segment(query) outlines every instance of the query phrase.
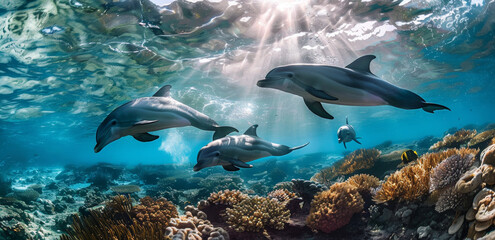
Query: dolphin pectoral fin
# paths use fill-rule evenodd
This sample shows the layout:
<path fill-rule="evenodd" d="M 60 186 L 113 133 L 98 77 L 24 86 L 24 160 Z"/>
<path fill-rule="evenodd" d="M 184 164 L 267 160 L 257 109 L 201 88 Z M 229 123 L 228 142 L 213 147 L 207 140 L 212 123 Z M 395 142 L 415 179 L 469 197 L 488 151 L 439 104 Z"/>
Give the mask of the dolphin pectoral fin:
<path fill-rule="evenodd" d="M 238 171 L 241 170 L 233 165 L 222 165 L 223 168 L 228 171 Z"/>
<path fill-rule="evenodd" d="M 139 121 L 135 123 L 134 122 L 134 126 L 143 125 L 151 124 L 156 122 L 159 120 L 142 120 L 140 121 Z"/>
<path fill-rule="evenodd" d="M 319 98 L 327 100 L 335 101 L 339 99 L 335 97 L 329 95 L 323 91 L 322 90 L 318 90 L 310 86 L 308 86 L 304 89 L 313 96 Z"/>
<path fill-rule="evenodd" d="M 346 150 L 346 143 L 344 141 L 343 144 Z"/>
<path fill-rule="evenodd" d="M 373 55 L 366 55 L 357 59 L 345 67 L 356 71 L 368 73 L 372 74 L 370 70 L 370 62 L 377 57 Z"/>
<path fill-rule="evenodd" d="M 255 124 L 253 125 L 244 132 L 244 135 L 256 136 L 257 138 L 257 134 L 256 132 L 258 125 L 259 124 Z"/>
<path fill-rule="evenodd" d="M 330 119 L 334 119 L 334 117 L 327 112 L 325 110 L 322 106 L 320 102 L 315 101 L 306 99 L 304 99 L 304 101 L 307 107 L 315 114 L 323 118 Z"/>
<path fill-rule="evenodd" d="M 238 130 L 236 128 L 228 126 L 220 126 L 215 128 L 215 132 L 213 136 L 213 140 L 214 140 L 225 137 L 226 136 L 232 132 L 238 132 Z"/>
<path fill-rule="evenodd" d="M 170 93 L 171 85 L 166 85 L 164 86 L 157 91 L 153 96 L 154 97 L 170 97 Z"/>
<path fill-rule="evenodd" d="M 233 159 L 234 158 L 230 159 L 227 159 L 228 162 L 233 163 L 231 164 L 237 167 L 246 168 L 251 168 L 254 166 L 252 165 L 251 165 L 237 159 Z"/>
<path fill-rule="evenodd" d="M 159 136 L 154 135 L 147 133 L 139 133 L 132 136 L 139 141 L 144 142 L 148 142 L 153 141 L 159 138 Z"/>
<path fill-rule="evenodd" d="M 422 108 L 423 110 L 430 113 L 434 113 L 435 110 L 447 110 L 452 111 L 449 108 L 438 104 L 430 103 L 428 103 L 424 102 Z"/>
<path fill-rule="evenodd" d="M 355 137 L 354 139 L 353 139 L 356 143 L 361 144 Z"/>

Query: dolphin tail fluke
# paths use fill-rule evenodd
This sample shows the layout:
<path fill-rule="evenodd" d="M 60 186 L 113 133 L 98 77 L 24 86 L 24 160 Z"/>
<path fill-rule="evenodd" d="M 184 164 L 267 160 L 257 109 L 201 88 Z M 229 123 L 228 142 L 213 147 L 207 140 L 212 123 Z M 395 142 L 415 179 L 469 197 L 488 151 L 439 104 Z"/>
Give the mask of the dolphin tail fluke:
<path fill-rule="evenodd" d="M 439 110 L 447 110 L 451 111 L 452 110 L 447 107 L 442 105 L 432 103 L 428 103 L 424 102 L 422 108 L 423 110 L 430 113 L 434 113 L 434 111 Z"/>
<path fill-rule="evenodd" d="M 236 128 L 228 126 L 220 126 L 215 128 L 215 132 L 213 136 L 213 140 L 214 140 L 225 137 L 226 136 L 232 132 L 238 132 L 238 130 Z"/>
<path fill-rule="evenodd" d="M 310 143 L 308 142 L 302 145 L 290 148 L 289 150 L 292 151 L 300 149 L 308 145 Z"/>

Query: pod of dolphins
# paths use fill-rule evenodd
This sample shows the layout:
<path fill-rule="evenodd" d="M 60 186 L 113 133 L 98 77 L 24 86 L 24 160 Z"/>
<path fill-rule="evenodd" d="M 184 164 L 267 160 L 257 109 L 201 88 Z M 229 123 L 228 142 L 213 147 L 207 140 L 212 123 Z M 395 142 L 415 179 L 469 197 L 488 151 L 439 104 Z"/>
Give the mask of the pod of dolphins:
<path fill-rule="evenodd" d="M 148 133 L 155 131 L 171 128 L 191 126 L 208 131 L 214 131 L 213 140 L 200 150 L 197 157 L 197 163 L 193 168 L 194 172 L 204 168 L 220 165 L 227 171 L 237 171 L 241 168 L 251 168 L 250 161 L 269 156 L 281 156 L 304 147 L 310 143 L 291 148 L 287 146 L 270 142 L 258 137 L 256 132 L 258 125 L 253 125 L 241 135 L 226 136 L 233 132 L 239 132 L 236 128 L 228 126 L 222 126 L 206 115 L 174 99 L 170 95 L 171 85 L 166 85 L 160 89 L 151 97 L 144 97 L 133 100 L 118 107 L 109 114 L 98 127 L 96 134 L 96 145 L 94 149 L 95 153 L 99 152 L 108 144 L 122 137 L 130 135 L 139 141 L 145 142 L 154 141 L 160 137 Z M 272 69 L 263 80 L 257 81 L 257 86 L 264 88 L 273 88 L 302 97 L 309 110 L 320 117 L 328 119 L 334 119 L 322 106 L 321 102 L 341 105 L 364 106 L 390 105 L 401 109 L 416 109 L 421 108 L 425 111 L 432 113 L 436 110 L 451 110 L 441 105 L 427 102 L 418 95 L 408 90 L 397 87 L 379 78 L 370 71 L 370 62 L 377 57 L 371 55 L 367 55 L 359 58 L 344 68 L 332 66 L 310 64 L 292 65 L 283 66 Z M 357 139 L 355 131 L 346 118 L 346 125 L 340 127 L 337 134 L 339 143 L 343 143 L 346 149 L 346 142 L 354 141 L 361 144 Z"/>

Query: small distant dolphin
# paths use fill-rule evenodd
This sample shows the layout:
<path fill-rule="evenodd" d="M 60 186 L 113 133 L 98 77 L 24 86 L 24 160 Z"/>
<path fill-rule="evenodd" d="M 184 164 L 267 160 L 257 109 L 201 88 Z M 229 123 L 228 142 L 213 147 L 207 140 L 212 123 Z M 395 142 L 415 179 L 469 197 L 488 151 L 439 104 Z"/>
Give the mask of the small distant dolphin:
<path fill-rule="evenodd" d="M 277 67 L 272 70 L 266 75 L 265 79 L 257 82 L 258 86 L 264 88 L 272 88 L 277 89 L 303 97 L 305 103 L 310 110 L 315 114 L 323 118 L 331 119 L 335 118 L 322 107 L 321 102 L 343 105 L 364 106 L 390 105 L 396 107 L 406 109 L 415 109 L 422 108 L 424 111 L 432 113 L 436 110 L 444 109 L 449 110 L 451 109 L 438 104 L 428 103 L 422 98 L 416 94 L 408 90 L 400 88 L 382 80 L 370 71 L 370 62 L 377 57 L 373 55 L 367 55 L 359 58 L 344 68 L 332 66 L 318 65 L 292 65 Z"/>
<path fill-rule="evenodd" d="M 351 124 L 349 126 L 348 119 L 346 116 L 346 125 L 341 126 L 338 130 L 337 133 L 338 137 L 338 141 L 339 143 L 343 142 L 344 147 L 346 148 L 346 142 L 354 141 L 359 144 L 361 144 L 357 139 L 355 131 Z"/>
<path fill-rule="evenodd" d="M 227 171 L 238 171 L 239 167 L 244 168 L 250 168 L 253 166 L 246 163 L 257 159 L 269 156 L 280 156 L 285 155 L 293 151 L 304 147 L 310 143 L 291 148 L 287 146 L 269 142 L 258 137 L 256 131 L 258 125 L 256 124 L 247 129 L 247 131 L 242 135 L 232 136 L 228 136 L 212 141 L 200 150 L 197 157 L 197 163 L 193 168 L 194 171 L 198 171 L 204 168 L 220 165 Z"/>
<path fill-rule="evenodd" d="M 214 131 L 213 139 L 221 138 L 232 132 L 238 132 L 238 129 L 228 126 L 219 126 L 215 121 L 204 114 L 170 97 L 171 85 L 166 85 L 160 89 L 151 97 L 145 97 L 136 99 L 120 106 L 110 113 L 99 126 L 97 130 L 96 137 L 97 144 L 94 149 L 96 153 L 100 151 L 108 144 L 124 136 L 131 135 L 137 140 L 143 142 L 147 142 L 155 140 L 160 137 L 148 133 L 148 132 L 177 127 L 192 126 L 203 130 Z"/>

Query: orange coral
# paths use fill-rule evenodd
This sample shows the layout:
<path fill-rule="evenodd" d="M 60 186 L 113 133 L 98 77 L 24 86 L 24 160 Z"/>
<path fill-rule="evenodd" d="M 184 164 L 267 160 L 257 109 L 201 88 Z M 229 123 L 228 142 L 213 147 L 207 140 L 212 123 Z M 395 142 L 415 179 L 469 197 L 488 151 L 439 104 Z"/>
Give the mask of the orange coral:
<path fill-rule="evenodd" d="M 307 221 L 308 226 L 314 229 L 329 233 L 348 224 L 354 214 L 362 211 L 364 204 L 363 198 L 362 198 L 357 189 L 350 184 L 346 183 L 336 183 L 330 187 L 330 189 L 316 195 L 311 204 L 311 209 Z"/>
<path fill-rule="evenodd" d="M 174 204 L 164 198 L 156 199 L 158 200 L 154 200 L 148 196 L 140 199 L 140 204 L 133 207 L 131 211 L 132 216 L 136 218 L 139 222 L 143 223 L 148 222 L 154 223 L 156 222 L 160 223 L 164 226 L 168 226 L 170 219 L 178 217 L 178 213 Z"/>
<path fill-rule="evenodd" d="M 242 191 L 236 190 L 223 190 L 215 193 L 211 193 L 209 199 L 208 197 L 208 202 L 216 204 L 220 204 L 225 205 L 232 206 L 248 198 L 248 195 L 241 192 Z"/>
<path fill-rule="evenodd" d="M 437 150 L 451 148 L 457 148 L 471 140 L 476 134 L 476 130 L 466 130 L 462 129 L 453 134 L 449 134 L 445 136 L 442 140 L 436 143 L 430 147 L 430 150 Z"/>
<path fill-rule="evenodd" d="M 462 157 L 464 157 L 470 154 L 476 155 L 479 150 L 473 149 L 464 148 L 460 149 L 450 149 L 440 152 L 425 154 L 418 159 L 417 164 L 413 165 L 407 166 L 397 171 L 388 177 L 381 187 L 376 193 L 373 200 L 378 203 L 382 203 L 397 199 L 409 201 L 417 200 L 428 193 L 430 184 L 430 176 L 432 169 L 445 159 L 453 155 L 458 154 Z"/>
<path fill-rule="evenodd" d="M 361 194 L 370 192 L 372 188 L 377 188 L 380 184 L 380 182 L 378 178 L 374 176 L 366 174 L 359 174 L 351 177 L 346 180 L 346 182 L 352 186 L 354 186 Z"/>
<path fill-rule="evenodd" d="M 349 154 L 343 159 L 337 162 L 332 166 L 327 168 L 322 169 L 319 173 L 315 174 L 311 179 L 313 181 L 328 185 L 331 185 L 333 179 L 340 175 L 348 175 L 353 173 L 356 171 L 364 169 L 368 169 L 374 166 L 375 162 L 379 157 L 381 153 L 378 149 L 359 149 Z"/>

